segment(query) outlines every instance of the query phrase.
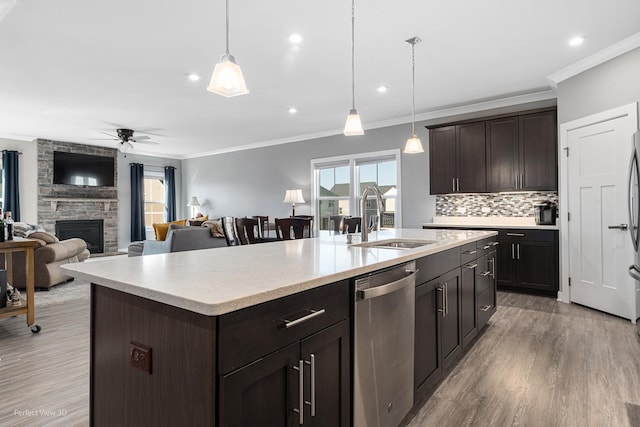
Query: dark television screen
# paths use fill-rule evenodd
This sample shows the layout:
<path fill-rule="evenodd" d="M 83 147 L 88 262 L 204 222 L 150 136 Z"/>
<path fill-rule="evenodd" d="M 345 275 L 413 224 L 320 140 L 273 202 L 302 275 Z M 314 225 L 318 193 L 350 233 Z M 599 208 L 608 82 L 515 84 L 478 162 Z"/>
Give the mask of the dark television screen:
<path fill-rule="evenodd" d="M 62 184 L 84 186 L 114 186 L 114 158 L 110 157 L 82 154 L 54 151 L 54 165 L 53 184 Z"/>

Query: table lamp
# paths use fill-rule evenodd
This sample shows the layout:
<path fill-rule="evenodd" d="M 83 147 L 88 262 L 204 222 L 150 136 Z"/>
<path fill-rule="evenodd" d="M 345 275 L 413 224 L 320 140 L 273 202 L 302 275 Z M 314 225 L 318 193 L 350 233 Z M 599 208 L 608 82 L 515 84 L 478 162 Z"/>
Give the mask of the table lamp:
<path fill-rule="evenodd" d="M 192 196 L 190 202 L 186 205 L 191 207 L 191 217 L 192 219 L 195 218 L 196 212 L 195 214 L 196 207 L 200 206 L 200 204 L 197 198 L 197 196 Z"/>
<path fill-rule="evenodd" d="M 283 202 L 284 203 L 292 203 L 292 216 L 295 216 L 295 203 L 306 203 L 302 195 L 302 189 L 294 189 L 292 190 L 286 190 L 285 196 Z"/>

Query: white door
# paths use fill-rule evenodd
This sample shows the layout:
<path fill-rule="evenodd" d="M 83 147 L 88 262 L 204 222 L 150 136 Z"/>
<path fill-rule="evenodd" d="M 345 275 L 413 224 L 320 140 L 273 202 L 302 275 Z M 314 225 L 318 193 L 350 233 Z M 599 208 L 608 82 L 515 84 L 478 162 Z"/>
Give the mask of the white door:
<path fill-rule="evenodd" d="M 628 229 L 627 180 L 636 117 L 624 115 L 567 131 L 568 162 L 569 242 L 569 271 L 571 283 L 570 296 L 571 301 L 631 320 L 635 323 L 635 286 L 627 271 L 634 260 L 634 252 Z"/>

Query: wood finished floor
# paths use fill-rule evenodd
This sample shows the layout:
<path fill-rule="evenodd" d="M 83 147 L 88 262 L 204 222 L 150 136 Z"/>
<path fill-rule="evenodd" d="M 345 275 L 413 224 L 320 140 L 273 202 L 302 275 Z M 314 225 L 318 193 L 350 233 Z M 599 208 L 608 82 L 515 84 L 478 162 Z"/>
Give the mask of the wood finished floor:
<path fill-rule="evenodd" d="M 499 308 L 482 337 L 429 399 L 414 409 L 404 426 L 640 426 L 640 342 L 635 326 L 624 320 L 576 305 L 566 305 L 549 298 L 499 293 Z M 24 316 L 0 320 L 0 426 L 88 426 L 89 354 L 89 301 L 68 304 L 48 306 L 36 311 L 36 319 L 43 328 L 41 334 L 33 334 L 26 328 Z"/>

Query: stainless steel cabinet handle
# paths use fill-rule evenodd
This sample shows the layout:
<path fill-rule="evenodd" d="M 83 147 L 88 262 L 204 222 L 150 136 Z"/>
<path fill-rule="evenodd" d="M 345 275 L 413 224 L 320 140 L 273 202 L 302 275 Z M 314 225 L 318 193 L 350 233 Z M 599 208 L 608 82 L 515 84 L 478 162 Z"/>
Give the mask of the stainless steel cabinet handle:
<path fill-rule="evenodd" d="M 495 258 L 492 258 L 488 259 L 488 262 L 491 263 L 491 277 L 494 278 L 495 278 Z"/>
<path fill-rule="evenodd" d="M 485 277 L 490 275 L 491 273 L 492 272 L 488 270 L 478 274 L 478 276 L 480 276 Z"/>
<path fill-rule="evenodd" d="M 440 286 L 442 287 L 437 287 L 437 292 L 442 292 L 441 304 L 440 307 L 442 308 L 437 308 L 437 311 L 444 314 L 443 315 L 444 317 L 445 313 L 445 307 L 444 286 Z"/>
<path fill-rule="evenodd" d="M 476 262 L 475 264 L 471 264 L 465 265 L 465 268 L 470 269 L 475 269 L 478 265 Z"/>
<path fill-rule="evenodd" d="M 491 246 L 495 246 L 499 244 L 499 242 L 495 241 L 487 243 Z"/>
<path fill-rule="evenodd" d="M 486 305 L 481 307 L 480 306 L 480 310 L 484 312 L 488 311 L 491 307 L 490 305 Z"/>
<path fill-rule="evenodd" d="M 418 270 L 413 271 L 406 271 L 410 274 L 401 279 L 383 285 L 368 289 L 360 290 L 357 292 L 358 298 L 364 300 L 386 295 L 395 291 L 402 288 L 411 283 L 415 283 L 415 277 L 417 274 Z"/>
<path fill-rule="evenodd" d="M 524 185 L 524 176 L 525 175 L 521 174 L 520 183 L 520 189 L 523 189 Z"/>
<path fill-rule="evenodd" d="M 303 417 L 304 410 L 304 360 L 299 360 L 298 366 L 293 366 L 292 368 L 298 371 L 299 383 L 299 409 L 294 407 L 293 411 L 299 414 L 299 423 L 301 426 L 304 422 L 304 415 Z"/>
<path fill-rule="evenodd" d="M 476 250 L 470 251 L 469 250 L 461 252 L 466 255 L 472 255 L 477 253 L 477 251 Z"/>
<path fill-rule="evenodd" d="M 628 225 L 626 224 L 619 224 L 621 225 L 608 226 L 608 229 L 613 229 L 626 230 L 628 229 Z"/>
<path fill-rule="evenodd" d="M 449 283 L 445 282 L 444 286 L 445 294 L 444 292 L 445 308 L 445 315 L 448 315 L 449 311 L 448 304 L 448 284 Z"/>
<path fill-rule="evenodd" d="M 491 248 L 491 245 L 489 244 L 485 245 L 487 246 L 483 246 L 483 250 L 486 250 Z"/>
<path fill-rule="evenodd" d="M 294 320 L 290 320 L 286 319 L 284 320 L 285 324 L 285 328 L 290 328 L 297 325 L 312 319 L 325 313 L 325 309 L 314 311 L 316 310 L 310 310 L 311 312 L 310 314 Z"/>
<path fill-rule="evenodd" d="M 517 258 L 519 261 L 520 257 L 520 246 L 518 242 L 517 247 Z"/>
<path fill-rule="evenodd" d="M 512 259 L 515 259 L 515 244 L 512 243 L 511 245 L 512 247 Z"/>
<path fill-rule="evenodd" d="M 456 178 L 456 188 L 458 192 L 460 191 L 459 186 L 459 178 Z"/>
<path fill-rule="evenodd" d="M 524 237 L 525 237 L 525 234 L 523 233 L 508 233 L 510 232 L 506 233 L 507 236 Z"/>
<path fill-rule="evenodd" d="M 315 354 L 311 353 L 309 362 L 305 361 L 305 364 L 309 365 L 311 373 L 310 380 L 310 384 L 311 392 L 310 390 L 311 398 L 310 402 L 305 400 L 305 404 L 311 406 L 311 416 L 314 417 L 316 416 L 316 397 L 315 382 L 316 384 L 315 377 Z"/>
<path fill-rule="evenodd" d="M 455 186 L 455 178 L 452 178 L 452 192 L 455 192 L 456 191 Z"/>
<path fill-rule="evenodd" d="M 515 175 L 515 189 L 518 189 L 518 175 Z"/>

